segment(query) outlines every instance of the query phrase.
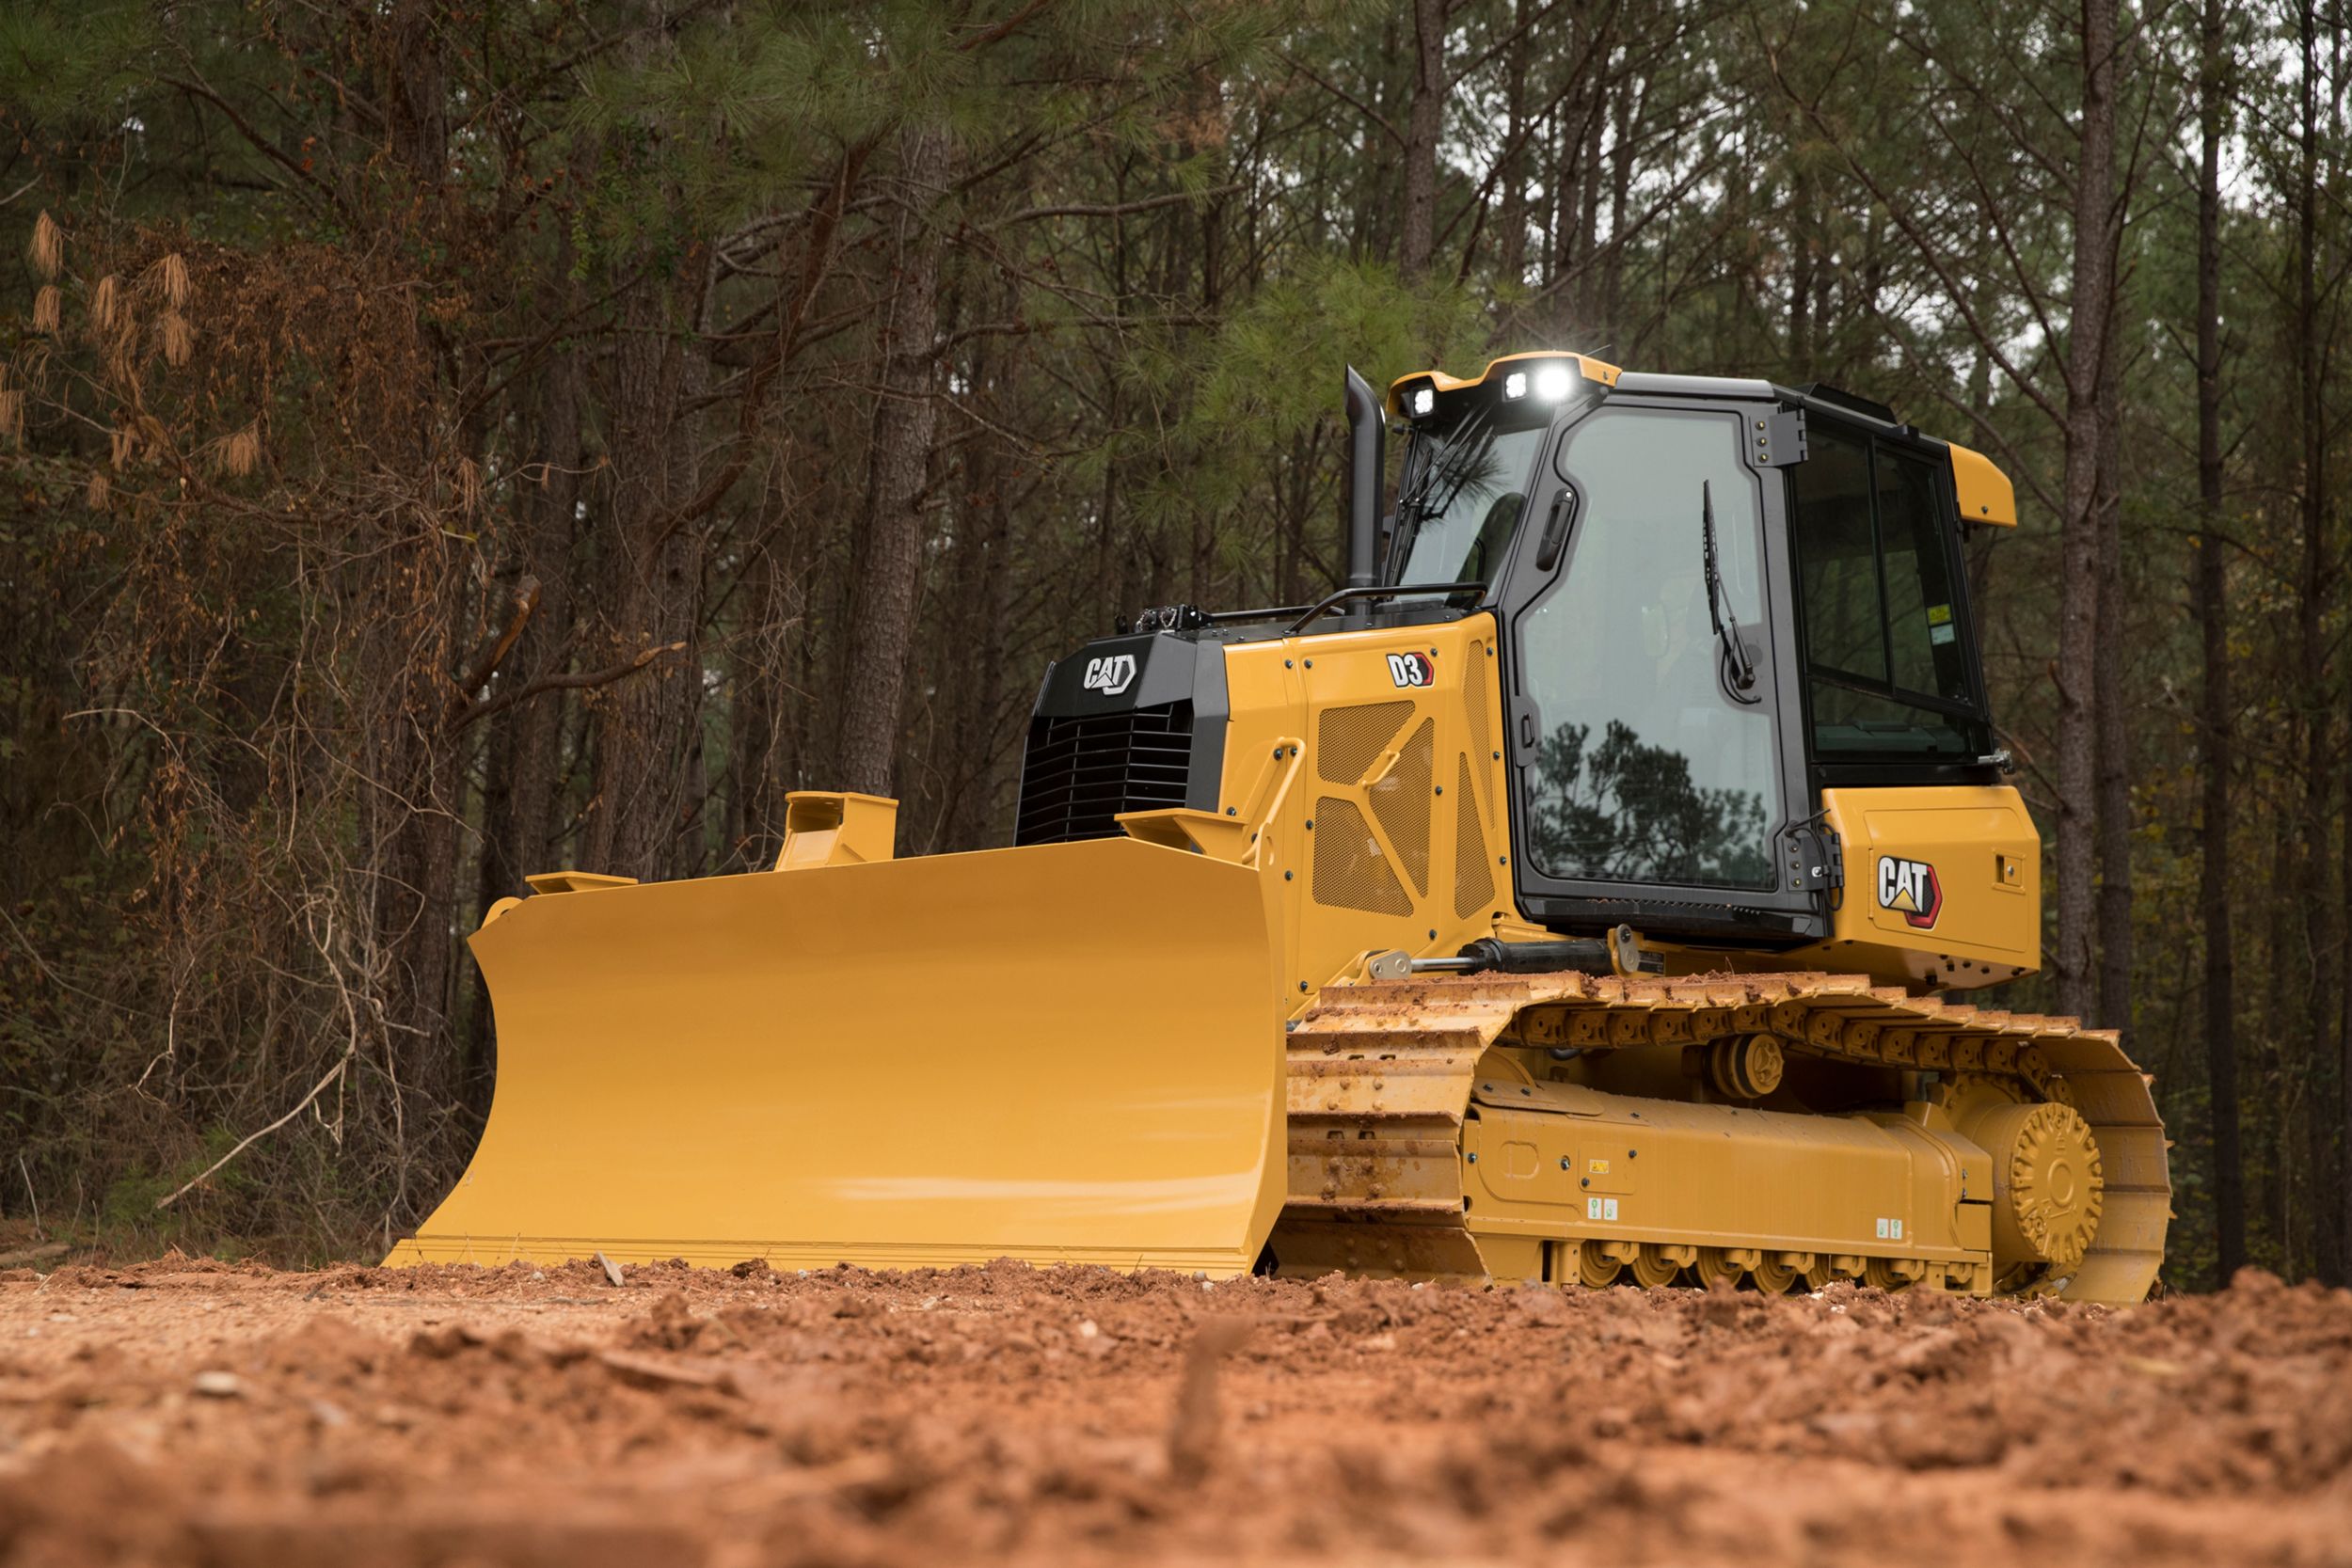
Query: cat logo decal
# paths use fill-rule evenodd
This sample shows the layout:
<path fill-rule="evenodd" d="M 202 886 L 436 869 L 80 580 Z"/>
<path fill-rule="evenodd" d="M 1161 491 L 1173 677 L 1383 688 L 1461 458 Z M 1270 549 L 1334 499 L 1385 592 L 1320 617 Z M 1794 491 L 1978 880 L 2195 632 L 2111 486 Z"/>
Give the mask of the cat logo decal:
<path fill-rule="evenodd" d="M 1908 925 L 1924 930 L 1934 927 L 1942 904 L 1940 882 L 1932 865 L 1926 862 L 1884 856 L 1878 863 L 1877 884 L 1878 897 L 1881 907 L 1902 913 Z"/>

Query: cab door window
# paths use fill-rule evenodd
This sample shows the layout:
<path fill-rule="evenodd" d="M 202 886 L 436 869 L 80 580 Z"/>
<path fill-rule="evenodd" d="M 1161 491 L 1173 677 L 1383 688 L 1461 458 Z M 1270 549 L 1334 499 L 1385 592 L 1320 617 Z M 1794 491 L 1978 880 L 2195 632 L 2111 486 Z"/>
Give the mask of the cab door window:
<path fill-rule="evenodd" d="M 1537 713 L 1534 744 L 1517 753 L 1528 856 L 1548 879 L 1754 889 L 1776 886 L 1771 848 L 1779 799 L 1777 737 L 1762 632 L 1766 623 L 1760 481 L 1743 460 L 1741 420 L 1724 414 L 1634 407 L 1601 408 L 1569 429 L 1555 461 L 1576 502 L 1566 557 L 1554 581 L 1518 621 L 1521 689 Z M 1751 688 L 1737 690 L 1724 674 L 1733 623 L 1756 675 Z M 1703 518 L 1712 510 L 1717 570 L 1710 585 Z M 1708 601 L 1712 591 L 1726 631 L 1719 636 Z"/>

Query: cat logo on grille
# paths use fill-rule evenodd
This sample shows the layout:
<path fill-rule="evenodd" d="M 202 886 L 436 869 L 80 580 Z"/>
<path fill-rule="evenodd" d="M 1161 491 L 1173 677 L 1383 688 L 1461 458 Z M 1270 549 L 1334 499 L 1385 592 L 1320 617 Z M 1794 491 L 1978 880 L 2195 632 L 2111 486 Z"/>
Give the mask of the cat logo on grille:
<path fill-rule="evenodd" d="M 1083 675 L 1083 688 L 1101 691 L 1107 696 L 1120 696 L 1131 686 L 1137 673 L 1138 665 L 1136 656 L 1122 654 L 1090 658 Z"/>

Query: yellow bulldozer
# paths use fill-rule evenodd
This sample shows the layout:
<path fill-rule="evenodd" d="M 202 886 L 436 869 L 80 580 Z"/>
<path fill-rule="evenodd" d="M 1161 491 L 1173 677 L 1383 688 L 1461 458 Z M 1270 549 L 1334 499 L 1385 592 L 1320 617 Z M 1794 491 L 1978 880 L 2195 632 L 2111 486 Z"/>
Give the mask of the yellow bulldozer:
<path fill-rule="evenodd" d="M 1944 999 L 2026 975 L 2039 962 L 2039 838 L 1994 742 L 1961 548 L 1963 527 L 2015 525 L 2012 486 L 1992 463 L 1836 388 L 1629 372 L 1570 352 L 1498 358 L 1472 379 L 1417 372 L 1380 397 L 1351 370 L 1347 584 L 1313 605 L 1218 613 L 1165 608 L 1050 666 L 1027 734 L 1011 848 L 898 860 L 893 800 L 853 794 L 794 794 L 773 870 L 659 884 L 571 870 L 532 877 L 471 938 L 498 1021 L 498 1085 L 481 1145 L 457 1187 L 390 1260 L 649 1259 L 900 1268 L 1019 1259 L 1200 1272 L 1786 1289 L 1831 1283 L 2133 1303 L 2155 1282 L 2169 1216 L 2167 1143 L 2147 1083 L 2108 1031 Z M 1384 440 L 1406 440 L 1393 506 L 1384 505 Z"/>

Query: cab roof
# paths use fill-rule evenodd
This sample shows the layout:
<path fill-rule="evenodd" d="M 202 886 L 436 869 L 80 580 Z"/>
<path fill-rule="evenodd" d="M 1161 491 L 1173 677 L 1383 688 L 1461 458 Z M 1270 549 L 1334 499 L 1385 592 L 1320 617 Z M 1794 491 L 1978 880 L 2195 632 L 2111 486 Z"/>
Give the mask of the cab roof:
<path fill-rule="evenodd" d="M 1960 516 L 1967 522 L 2012 527 L 2018 522 L 2012 482 L 1989 459 L 1970 449 L 1907 430 L 1885 405 L 1818 384 L 1803 388 L 1782 388 L 1756 378 L 1628 373 L 1617 366 L 1573 351 L 1537 350 L 1490 359 L 1475 376 L 1456 377 L 1438 369 L 1416 371 L 1392 380 L 1384 402 L 1391 416 L 1403 416 L 1402 393 L 1408 383 L 1427 382 L 1439 394 L 1480 385 L 1531 361 L 1572 364 L 1582 380 L 1611 389 L 1740 397 L 1782 397 L 1800 404 L 1815 403 L 1832 406 L 1839 413 L 1894 426 L 1917 438 L 1948 449 Z"/>

